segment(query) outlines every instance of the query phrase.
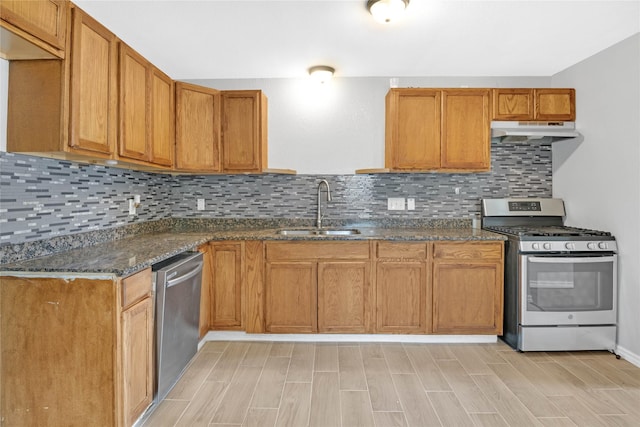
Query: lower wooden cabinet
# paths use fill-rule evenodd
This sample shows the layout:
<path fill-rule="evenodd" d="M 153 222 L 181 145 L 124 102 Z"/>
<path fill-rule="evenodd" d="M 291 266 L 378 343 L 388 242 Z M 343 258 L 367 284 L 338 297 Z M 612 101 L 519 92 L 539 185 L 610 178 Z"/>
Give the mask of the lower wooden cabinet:
<path fill-rule="evenodd" d="M 244 242 L 211 242 L 200 247 L 204 257 L 203 278 L 201 291 L 200 322 L 200 337 L 204 336 L 208 330 L 236 330 L 243 329 L 243 300 L 244 265 L 243 260 Z"/>
<path fill-rule="evenodd" d="M 266 248 L 265 301 L 265 328 L 266 332 L 301 333 L 329 332 L 338 333 L 362 333 L 371 331 L 370 247 L 368 242 L 267 242 Z"/>
<path fill-rule="evenodd" d="M 378 242 L 377 247 L 376 278 L 376 332 L 383 333 L 428 333 L 430 329 L 430 315 L 427 275 L 427 243 L 412 243 Z"/>
<path fill-rule="evenodd" d="M 66 273 L 63 277 L 48 276 L 36 277 L 0 276 L 0 334 L 3 338 L 0 352 L 0 411 L 5 425 L 58 425 L 131 426 L 151 403 L 153 394 L 153 314 L 151 270 L 147 269 L 125 279 L 113 277 Z"/>
<path fill-rule="evenodd" d="M 503 242 L 444 242 L 434 244 L 433 249 L 433 332 L 447 334 L 502 334 L 503 288 Z"/>

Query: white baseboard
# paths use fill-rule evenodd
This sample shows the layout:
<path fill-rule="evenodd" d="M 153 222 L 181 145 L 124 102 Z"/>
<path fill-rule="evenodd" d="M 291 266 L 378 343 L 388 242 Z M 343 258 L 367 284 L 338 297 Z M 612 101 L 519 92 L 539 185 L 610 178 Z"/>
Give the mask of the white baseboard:
<path fill-rule="evenodd" d="M 640 367 L 640 355 L 636 354 L 625 348 L 618 345 L 616 348 L 616 353 L 617 355 L 638 367 Z"/>
<path fill-rule="evenodd" d="M 388 334 L 250 334 L 240 331 L 209 331 L 199 343 L 199 350 L 206 341 L 265 341 L 288 342 L 294 341 L 301 342 L 387 342 L 410 343 L 493 343 L 497 342 L 497 335 L 410 335 Z"/>

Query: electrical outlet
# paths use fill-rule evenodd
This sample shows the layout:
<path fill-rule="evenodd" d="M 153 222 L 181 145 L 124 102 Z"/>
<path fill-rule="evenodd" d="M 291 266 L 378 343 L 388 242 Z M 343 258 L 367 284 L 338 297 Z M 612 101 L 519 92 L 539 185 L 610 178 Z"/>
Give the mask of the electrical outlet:
<path fill-rule="evenodd" d="M 205 210 L 205 199 L 201 198 L 197 199 L 197 210 L 201 211 L 204 210 Z"/>
<path fill-rule="evenodd" d="M 407 210 L 415 210 L 415 199 L 413 198 L 408 198 L 407 201 Z"/>
<path fill-rule="evenodd" d="M 405 210 L 405 199 L 403 198 L 388 198 L 388 210 Z"/>

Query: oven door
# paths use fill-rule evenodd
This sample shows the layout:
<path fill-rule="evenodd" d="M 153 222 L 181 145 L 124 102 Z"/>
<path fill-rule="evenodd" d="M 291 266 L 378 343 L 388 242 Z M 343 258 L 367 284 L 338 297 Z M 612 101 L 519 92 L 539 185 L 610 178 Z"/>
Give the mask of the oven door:
<path fill-rule="evenodd" d="M 595 256 L 591 254 L 585 256 L 567 255 L 528 255 L 524 254 L 519 257 L 521 275 L 520 280 L 520 324 L 524 326 L 543 325 L 612 325 L 616 323 L 617 297 L 617 254 Z"/>

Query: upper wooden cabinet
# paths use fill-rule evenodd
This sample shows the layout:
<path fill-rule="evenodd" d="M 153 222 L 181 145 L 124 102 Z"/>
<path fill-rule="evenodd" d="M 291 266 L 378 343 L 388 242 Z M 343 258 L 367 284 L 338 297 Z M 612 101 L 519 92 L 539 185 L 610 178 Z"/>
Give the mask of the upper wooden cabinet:
<path fill-rule="evenodd" d="M 176 169 L 187 171 L 216 172 L 221 171 L 220 150 L 220 95 L 218 90 L 176 81 L 175 87 L 176 95 Z"/>
<path fill-rule="evenodd" d="M 176 169 L 184 171 L 197 171 L 207 173 L 260 173 L 266 169 L 267 157 L 267 99 L 260 90 L 221 91 L 201 86 L 176 82 Z"/>
<path fill-rule="evenodd" d="M 489 111 L 490 89 L 390 89 L 386 97 L 385 167 L 393 171 L 485 171 L 490 169 L 490 116 Z"/>
<path fill-rule="evenodd" d="M 139 161 L 143 163 L 169 167 L 173 165 L 174 139 L 174 98 L 173 81 L 144 58 L 121 41 L 119 47 L 119 126 L 118 155 L 119 159 Z"/>
<path fill-rule="evenodd" d="M 576 117 L 575 104 L 575 89 L 556 88 L 534 89 L 522 88 L 524 89 L 493 89 L 493 103 L 492 120 L 517 121 L 574 121 Z"/>
<path fill-rule="evenodd" d="M 10 61 L 7 125 L 7 151 L 74 159 L 79 158 L 110 159 L 114 156 L 117 132 L 117 37 L 77 7 L 71 6 L 70 33 L 66 59 L 62 61 L 40 60 Z"/>
<path fill-rule="evenodd" d="M 267 167 L 267 97 L 259 90 L 242 90 L 240 91 L 221 91 L 221 110 L 222 118 L 221 122 L 222 160 L 222 172 L 249 172 L 258 173 Z"/>
<path fill-rule="evenodd" d="M 63 58 L 65 50 L 66 25 L 69 2 L 65 0 L 1 0 L 0 5 L 0 57 L 7 59 L 38 59 L 55 57 Z"/>

